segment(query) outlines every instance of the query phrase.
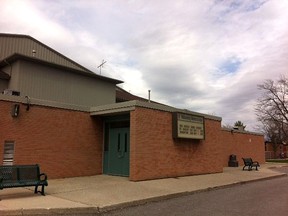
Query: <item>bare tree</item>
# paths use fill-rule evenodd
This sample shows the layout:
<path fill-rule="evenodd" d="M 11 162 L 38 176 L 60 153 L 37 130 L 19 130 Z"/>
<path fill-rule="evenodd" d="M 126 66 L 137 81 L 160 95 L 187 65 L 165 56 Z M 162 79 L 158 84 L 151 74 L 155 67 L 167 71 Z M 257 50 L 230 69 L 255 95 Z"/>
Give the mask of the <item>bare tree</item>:
<path fill-rule="evenodd" d="M 273 148 L 277 149 L 279 144 L 283 144 L 287 143 L 288 137 L 288 78 L 282 75 L 277 81 L 270 80 L 266 80 L 262 85 L 258 85 L 258 89 L 263 92 L 260 98 L 259 98 L 255 109 L 257 118 L 263 125 L 262 129 L 266 136 L 272 144 Z"/>
<path fill-rule="evenodd" d="M 277 157 L 276 152 L 280 145 L 286 145 L 285 140 L 284 142 L 284 138 L 282 135 L 282 129 L 281 124 L 277 124 L 276 122 L 271 121 L 270 123 L 266 122 L 266 124 L 262 126 L 262 130 L 264 133 L 268 142 L 269 143 L 271 144 L 274 154 L 274 158 L 276 158 Z"/>

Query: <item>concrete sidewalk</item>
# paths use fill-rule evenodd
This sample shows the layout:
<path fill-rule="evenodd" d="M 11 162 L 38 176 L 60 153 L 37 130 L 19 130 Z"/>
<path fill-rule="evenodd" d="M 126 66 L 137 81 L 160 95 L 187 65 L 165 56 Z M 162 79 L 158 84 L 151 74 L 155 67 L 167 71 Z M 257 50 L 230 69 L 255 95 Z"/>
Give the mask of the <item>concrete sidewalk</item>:
<path fill-rule="evenodd" d="M 46 189 L 46 196 L 36 195 L 32 192 L 34 188 L 17 188 L 0 190 L 0 216 L 9 215 L 57 214 L 82 213 L 96 213 L 126 206 L 136 205 L 150 201 L 164 199 L 216 188 L 219 188 L 247 182 L 260 180 L 283 176 L 288 174 L 277 172 L 274 168 L 283 166 L 287 166 L 287 164 L 266 163 L 261 166 L 259 171 L 242 171 L 242 167 L 225 167 L 223 173 L 212 174 L 173 178 L 135 182 L 128 181 L 128 178 L 102 175 L 93 176 L 51 180 L 48 181 L 49 185 Z"/>

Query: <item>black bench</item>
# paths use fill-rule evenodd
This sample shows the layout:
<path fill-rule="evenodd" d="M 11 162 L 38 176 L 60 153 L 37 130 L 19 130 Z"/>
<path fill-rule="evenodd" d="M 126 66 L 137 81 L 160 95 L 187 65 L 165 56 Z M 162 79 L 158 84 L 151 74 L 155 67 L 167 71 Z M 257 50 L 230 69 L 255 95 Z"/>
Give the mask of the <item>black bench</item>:
<path fill-rule="evenodd" d="M 252 158 L 242 158 L 244 163 L 243 169 L 241 170 L 244 170 L 246 166 L 247 168 L 248 166 L 248 170 L 251 171 L 253 168 L 254 166 L 255 168 L 258 172 L 258 167 L 260 167 L 259 163 L 257 161 L 253 161 Z"/>
<path fill-rule="evenodd" d="M 39 192 L 43 195 L 45 195 L 44 190 L 44 186 L 48 186 L 47 177 L 47 175 L 43 173 L 40 173 L 40 169 L 39 165 L 35 164 L 37 165 L 10 165 L 0 166 L 0 190 L 7 188 L 22 187 L 35 186 L 34 194 Z M 38 186 L 42 186 L 42 190 L 38 192 Z"/>

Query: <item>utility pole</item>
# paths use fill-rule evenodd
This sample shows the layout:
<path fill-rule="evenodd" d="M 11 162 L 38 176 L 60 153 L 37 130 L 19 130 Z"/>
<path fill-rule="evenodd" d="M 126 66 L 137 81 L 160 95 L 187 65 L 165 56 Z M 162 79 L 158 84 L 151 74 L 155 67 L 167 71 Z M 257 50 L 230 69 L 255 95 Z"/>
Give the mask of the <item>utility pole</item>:
<path fill-rule="evenodd" d="M 100 76 L 101 74 L 101 68 L 105 66 L 103 65 L 107 62 L 103 60 L 102 59 L 102 63 L 96 68 L 100 68 Z"/>

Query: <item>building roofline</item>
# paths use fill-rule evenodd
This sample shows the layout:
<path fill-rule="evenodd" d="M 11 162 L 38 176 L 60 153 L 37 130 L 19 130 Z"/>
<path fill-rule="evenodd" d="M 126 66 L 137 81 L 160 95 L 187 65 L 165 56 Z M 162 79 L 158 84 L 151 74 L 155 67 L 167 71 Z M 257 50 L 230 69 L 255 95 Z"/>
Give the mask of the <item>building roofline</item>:
<path fill-rule="evenodd" d="M 94 72 L 88 69 L 76 62 L 62 54 L 54 49 L 43 43 L 34 38 L 29 35 L 21 34 L 5 33 L 0 33 L 0 37 L 9 37 L 22 38 L 26 38 L 32 40 L 37 43 L 51 51 L 65 59 L 76 65 L 80 68 L 82 68 L 84 72 L 90 73 L 94 73 Z"/>
<path fill-rule="evenodd" d="M 29 105 L 33 106 L 34 105 L 44 106 L 49 107 L 72 110 L 84 112 L 89 112 L 91 116 L 98 116 L 113 115 L 121 113 L 128 113 L 134 110 L 138 107 L 163 111 L 172 113 L 175 112 L 193 115 L 200 116 L 209 119 L 217 121 L 222 121 L 221 117 L 209 115 L 192 111 L 180 109 L 160 104 L 146 102 L 134 100 L 135 101 L 130 101 L 119 103 L 115 103 L 111 104 L 92 107 L 88 106 L 84 106 L 72 104 L 63 103 L 54 101 L 42 100 L 28 97 L 29 99 Z M 25 104 L 28 105 L 27 96 L 12 96 L 8 95 L 0 94 L 0 101 L 7 101 Z M 262 134 L 253 133 L 249 132 L 252 134 L 260 135 Z"/>
<path fill-rule="evenodd" d="M 41 63 L 41 64 L 54 67 L 60 69 L 69 71 L 86 76 L 94 78 L 98 78 L 98 79 L 116 84 L 120 84 L 124 82 L 122 81 L 111 78 L 95 74 L 94 72 L 89 73 L 69 67 L 46 61 L 33 57 L 32 57 L 17 53 L 15 53 L 0 61 L 0 67 L 2 67 L 8 65 L 8 63 L 11 64 L 16 61 L 20 59 L 37 63 Z"/>
<path fill-rule="evenodd" d="M 90 116 L 99 115 L 104 115 L 113 114 L 130 111 L 130 110 L 134 110 L 136 107 L 140 107 L 145 108 L 157 110 L 169 112 L 176 112 L 193 115 L 201 116 L 205 118 L 214 120 L 218 121 L 222 121 L 222 118 L 220 117 L 196 112 L 184 109 L 180 109 L 165 105 L 156 103 L 133 100 L 134 101 L 130 101 L 119 103 L 104 105 L 103 106 L 91 107 L 90 112 L 91 112 Z"/>
<path fill-rule="evenodd" d="M 129 92 L 118 86 L 116 86 L 116 98 L 118 102 L 124 102 L 133 100 L 137 100 L 146 102 L 150 102 L 149 101 L 149 99 L 143 98 L 144 97 L 137 96 Z M 162 103 L 160 103 L 152 100 L 150 100 L 151 104 L 152 103 L 155 103 L 160 104 Z M 164 105 L 166 104 L 162 104 L 163 105 Z"/>
<path fill-rule="evenodd" d="M 23 104 L 27 106 L 28 105 L 32 107 L 35 106 L 39 106 L 50 107 L 59 109 L 63 109 L 76 111 L 85 112 L 90 112 L 90 107 L 88 106 L 84 106 L 73 104 L 64 103 L 56 101 L 43 100 L 34 98 L 31 98 L 27 96 L 19 96 L 0 94 L 0 102 L 3 101 Z"/>
<path fill-rule="evenodd" d="M 223 127 L 221 128 L 223 132 L 224 131 L 234 133 L 250 134 L 253 135 L 263 136 L 263 135 L 262 133 L 249 131 L 243 130 L 237 130 L 236 128 L 236 130 L 232 128 L 227 128 Z"/>

